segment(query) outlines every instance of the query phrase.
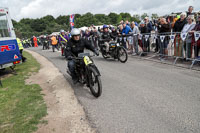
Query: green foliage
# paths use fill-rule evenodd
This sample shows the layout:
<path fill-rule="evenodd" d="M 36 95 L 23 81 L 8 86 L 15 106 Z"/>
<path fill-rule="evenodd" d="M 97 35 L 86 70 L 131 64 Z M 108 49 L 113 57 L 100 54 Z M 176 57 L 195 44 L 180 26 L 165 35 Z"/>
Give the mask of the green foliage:
<path fill-rule="evenodd" d="M 38 36 L 42 34 L 50 34 L 53 32 L 57 32 L 61 30 L 59 29 L 63 29 L 67 31 L 70 29 L 69 21 L 70 15 L 61 15 L 56 18 L 55 19 L 52 15 L 48 15 L 41 18 L 34 19 L 26 18 L 21 19 L 18 23 L 14 20 L 12 20 L 16 33 L 17 36 L 21 38 L 24 37 L 32 37 L 33 35 Z M 97 25 L 110 24 L 116 26 L 118 25 L 121 20 L 127 21 L 125 20 L 131 21 L 140 22 L 140 20 L 149 15 L 147 15 L 145 12 L 140 18 L 140 15 L 135 15 L 131 16 L 131 14 L 127 13 L 121 13 L 119 14 L 111 12 L 111 13 L 107 15 L 103 14 L 92 14 L 89 12 L 87 13 L 82 15 L 80 14 L 75 14 L 75 27 L 78 28 L 85 26 L 91 26 L 92 24 Z"/>
<path fill-rule="evenodd" d="M 154 19 L 158 19 L 159 15 L 158 17 L 158 14 L 152 14 L 151 18 Z"/>
<path fill-rule="evenodd" d="M 143 13 L 141 16 L 142 21 L 145 17 L 148 17 L 148 14 L 147 13 Z"/>
<path fill-rule="evenodd" d="M 121 16 L 115 13 L 111 13 L 107 16 L 110 18 L 110 23 L 115 25 L 119 23 L 122 18 Z"/>
<path fill-rule="evenodd" d="M 40 67 L 40 64 L 29 54 L 25 52 L 24 51 L 24 55 L 27 59 L 27 62 L 19 65 L 17 65 L 15 69 L 17 74 L 16 75 L 12 75 L 2 80 L 3 87 L 4 88 L 0 87 L 0 132 L 5 133 L 26 133 L 36 131 L 37 127 L 37 124 L 42 123 L 46 124 L 42 120 L 42 119 L 46 114 L 47 116 L 47 108 L 43 99 L 40 86 L 36 84 L 29 85 L 25 84 L 25 80 L 33 73 L 38 71 Z M 9 72 L 9 69 L 4 70 Z"/>
<path fill-rule="evenodd" d="M 140 21 L 140 15 L 136 14 L 137 15 L 133 15 L 132 20 L 132 21 L 137 22 L 139 23 Z"/>
<path fill-rule="evenodd" d="M 124 21 L 129 20 L 127 21 L 131 21 L 131 15 L 128 13 L 120 13 L 121 16 Z"/>
<path fill-rule="evenodd" d="M 42 19 L 37 19 L 33 20 L 30 24 L 30 25 L 33 30 L 37 32 L 41 32 L 45 30 L 46 30 L 47 25 L 49 22 Z"/>

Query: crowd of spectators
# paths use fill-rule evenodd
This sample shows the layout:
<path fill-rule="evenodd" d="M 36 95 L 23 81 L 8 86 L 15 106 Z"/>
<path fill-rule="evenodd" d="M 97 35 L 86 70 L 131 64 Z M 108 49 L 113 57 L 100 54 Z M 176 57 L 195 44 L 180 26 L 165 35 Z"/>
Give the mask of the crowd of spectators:
<path fill-rule="evenodd" d="M 169 17 L 162 17 L 155 19 L 151 20 L 146 16 L 139 24 L 133 21 L 131 23 L 127 20 L 121 20 L 119 25 L 117 27 L 113 27 L 110 25 L 108 25 L 109 29 L 108 29 L 111 34 L 111 38 L 114 40 L 121 35 L 121 36 L 125 35 L 134 34 L 134 36 L 130 39 L 121 39 L 123 45 L 131 54 L 135 55 L 139 54 L 138 49 L 141 48 L 143 52 L 141 55 L 145 57 L 149 51 L 150 53 L 150 48 L 154 43 L 154 52 L 160 54 L 162 59 L 166 59 L 168 54 L 168 49 L 170 41 L 170 35 L 173 34 L 175 35 L 174 42 L 174 56 L 182 57 L 187 58 L 191 58 L 193 53 L 191 52 L 195 51 L 194 55 L 198 58 L 200 46 L 200 41 L 198 40 L 195 44 L 194 37 L 194 32 L 199 32 L 200 28 L 200 16 L 198 16 L 196 20 L 193 11 L 194 7 L 190 6 L 189 7 L 187 12 L 183 12 L 172 19 L 169 19 Z M 99 27 L 98 28 L 93 25 L 85 31 L 81 31 L 81 36 L 89 40 L 93 40 L 95 47 L 97 47 L 97 43 L 98 39 L 103 31 L 103 28 Z M 188 33 L 186 38 L 183 42 L 183 38 L 181 36 L 182 33 Z M 151 40 L 152 33 L 156 33 L 156 39 Z M 162 35 L 165 37 L 161 40 Z"/>

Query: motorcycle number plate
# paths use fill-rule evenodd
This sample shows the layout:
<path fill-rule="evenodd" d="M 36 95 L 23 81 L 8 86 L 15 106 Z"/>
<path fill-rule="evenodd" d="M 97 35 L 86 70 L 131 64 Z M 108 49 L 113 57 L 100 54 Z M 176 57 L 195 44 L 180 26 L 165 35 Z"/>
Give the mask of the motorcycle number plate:
<path fill-rule="evenodd" d="M 90 64 L 92 64 L 92 62 L 88 56 L 85 56 L 84 58 L 84 62 L 86 66 Z"/>

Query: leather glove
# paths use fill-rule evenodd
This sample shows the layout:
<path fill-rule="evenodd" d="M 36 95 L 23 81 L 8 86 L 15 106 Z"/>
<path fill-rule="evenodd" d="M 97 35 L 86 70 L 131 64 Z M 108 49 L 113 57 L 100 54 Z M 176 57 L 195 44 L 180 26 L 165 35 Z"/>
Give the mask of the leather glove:
<path fill-rule="evenodd" d="M 98 57 L 99 55 L 99 51 L 97 50 L 95 50 L 95 53 Z"/>
<path fill-rule="evenodd" d="M 68 55 L 67 60 L 72 60 L 72 56 L 69 56 Z"/>

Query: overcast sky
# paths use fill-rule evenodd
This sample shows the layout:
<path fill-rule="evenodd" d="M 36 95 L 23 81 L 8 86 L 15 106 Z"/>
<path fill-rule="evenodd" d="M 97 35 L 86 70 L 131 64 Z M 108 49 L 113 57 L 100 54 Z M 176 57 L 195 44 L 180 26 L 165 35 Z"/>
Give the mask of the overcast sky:
<path fill-rule="evenodd" d="M 130 15 L 137 14 L 148 13 L 149 15 L 153 13 L 158 13 L 156 14 L 163 15 L 168 14 L 172 12 L 178 12 L 187 11 L 187 10 L 190 5 L 194 6 L 194 11 L 200 11 L 200 0 L 0 0 L 0 6 L 3 7 L 8 7 L 11 13 L 11 17 L 14 19 L 18 21 L 23 18 L 38 18 L 42 17 L 46 15 L 52 15 L 56 17 L 60 15 L 67 15 L 75 13 L 83 14 L 89 12 L 90 12 L 94 14 L 99 13 L 103 13 L 107 14 L 111 12 L 115 12 L 117 13 L 124 12 L 128 12 L 132 14 Z"/>

